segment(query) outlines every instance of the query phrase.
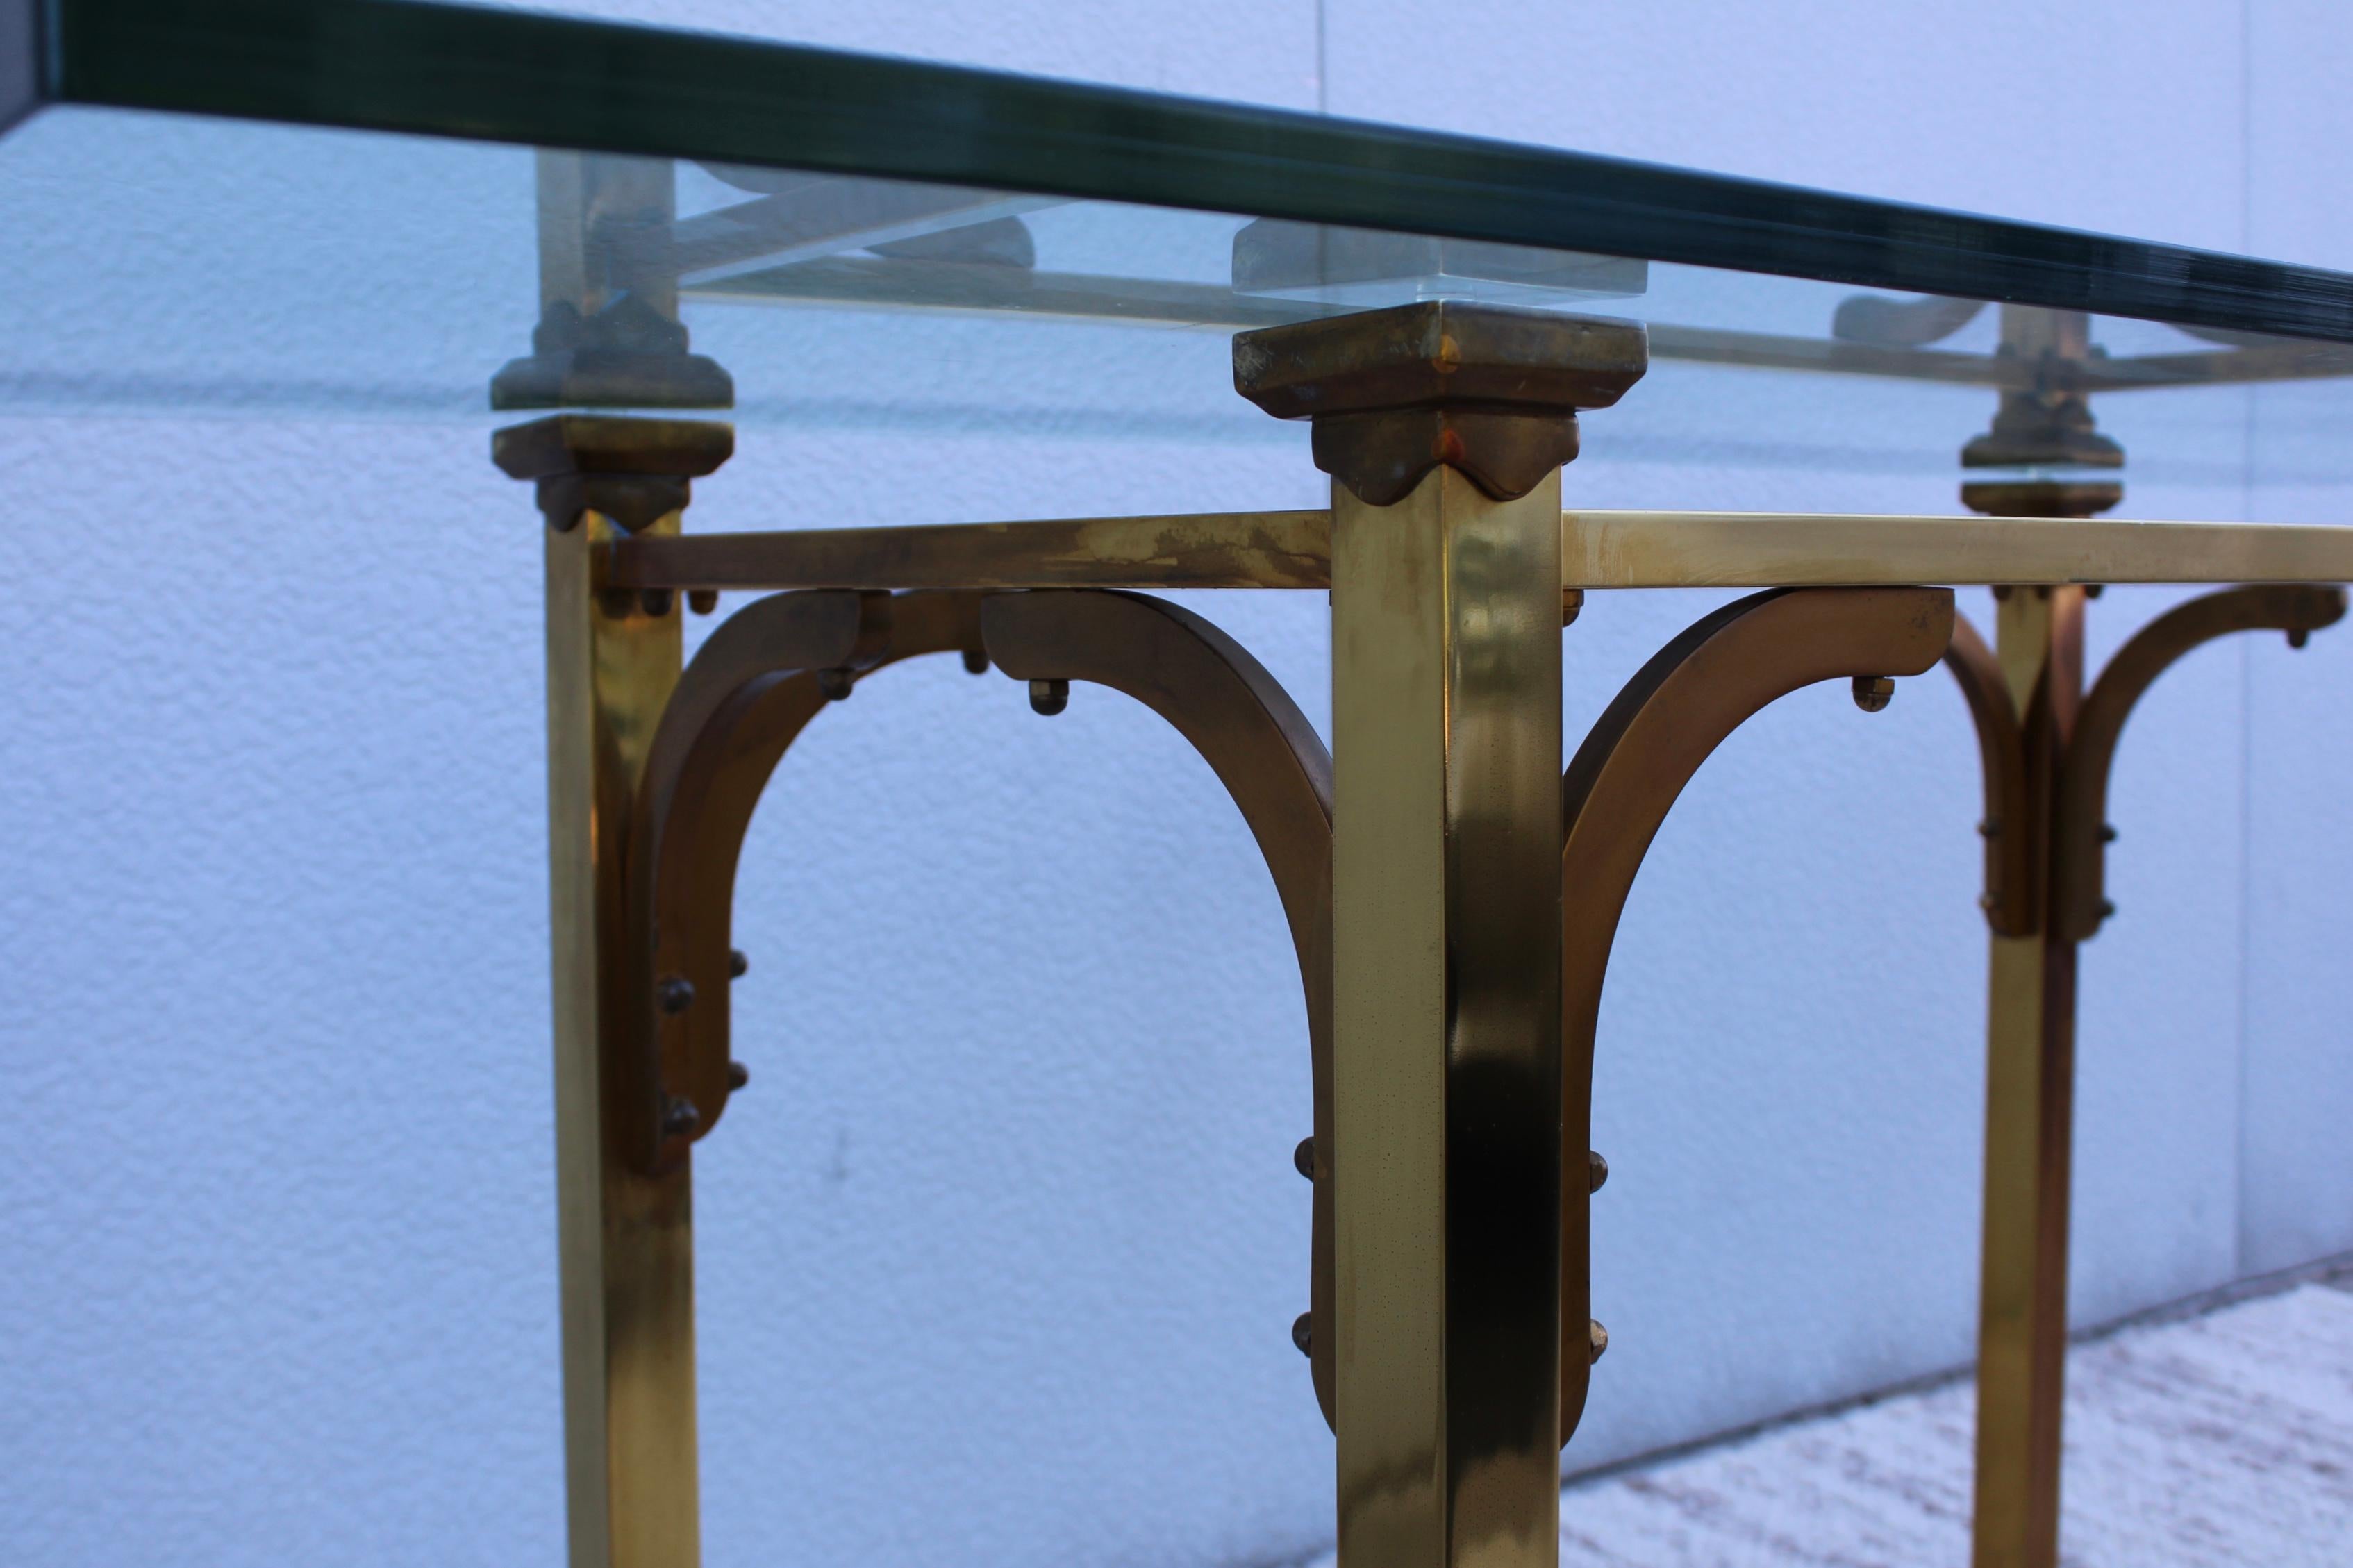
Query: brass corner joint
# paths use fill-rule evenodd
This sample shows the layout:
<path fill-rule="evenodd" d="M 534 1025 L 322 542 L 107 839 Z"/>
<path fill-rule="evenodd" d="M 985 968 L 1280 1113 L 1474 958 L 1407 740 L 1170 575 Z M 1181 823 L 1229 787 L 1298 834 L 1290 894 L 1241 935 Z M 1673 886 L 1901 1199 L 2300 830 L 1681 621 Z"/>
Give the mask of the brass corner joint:
<path fill-rule="evenodd" d="M 1241 395 L 1275 417 L 1312 419 L 1314 460 L 1368 506 L 1395 506 L 1440 464 L 1458 468 L 1494 500 L 1518 500 L 1577 455 L 1577 410 L 1613 405 L 1648 368 L 1648 331 L 1638 322 L 1438 300 L 1243 332 L 1234 342 L 1234 384 Z"/>
<path fill-rule="evenodd" d="M 492 458 L 502 471 L 518 479 L 536 481 L 538 503 L 551 528 L 560 532 L 572 529 L 586 511 L 596 511 L 633 534 L 689 504 L 691 479 L 712 474 L 733 454 L 733 426 L 720 421 L 563 413 L 495 431 L 492 443 Z"/>

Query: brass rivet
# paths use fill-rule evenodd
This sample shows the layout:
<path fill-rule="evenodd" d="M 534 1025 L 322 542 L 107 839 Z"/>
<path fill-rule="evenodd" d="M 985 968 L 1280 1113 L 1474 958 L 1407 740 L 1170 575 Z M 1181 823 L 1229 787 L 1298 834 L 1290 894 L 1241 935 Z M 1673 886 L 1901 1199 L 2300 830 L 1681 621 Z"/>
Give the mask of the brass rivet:
<path fill-rule="evenodd" d="M 2096 599 L 2100 597 L 2104 590 L 2105 584 L 2092 584 L 2084 585 L 2084 594 L 2087 599 Z"/>
<path fill-rule="evenodd" d="M 1033 710 L 1042 716 L 1055 716 L 1064 711 L 1068 705 L 1070 689 L 1068 679 L 1034 679 L 1029 682 L 1029 704 Z"/>
<path fill-rule="evenodd" d="M 963 666 L 967 672 L 976 676 L 987 673 L 990 667 L 989 657 L 984 649 L 976 647 L 967 647 L 962 651 Z"/>
<path fill-rule="evenodd" d="M 843 701 L 850 696 L 854 687 L 854 681 L 851 672 L 844 668 L 823 670 L 818 674 L 818 687 L 821 693 L 828 701 Z"/>
<path fill-rule="evenodd" d="M 695 1001 L 695 990 L 691 983 L 681 976 L 670 975 L 663 978 L 657 987 L 657 1001 L 661 1013 L 673 1016 L 685 1012 Z"/>
<path fill-rule="evenodd" d="M 1852 690 L 1855 704 L 1864 711 L 1874 713 L 1884 710 L 1891 702 L 1895 685 L 1891 678 L 1857 676 L 1852 679 Z"/>
<path fill-rule="evenodd" d="M 731 1090 L 740 1090 L 746 1087 L 750 1077 L 747 1067 L 741 1062 L 732 1061 L 728 1064 L 727 1076 L 728 1083 Z"/>
<path fill-rule="evenodd" d="M 672 605 L 673 595 L 670 589 L 647 589 L 640 594 L 640 603 L 645 614 L 651 618 L 662 618 L 670 614 Z"/>
<path fill-rule="evenodd" d="M 1999 818 L 1989 818 L 1978 824 L 1978 831 L 1981 837 L 1990 839 L 2001 837 L 2002 826 Z"/>
<path fill-rule="evenodd" d="M 691 1100 L 682 1098 L 665 1098 L 661 1120 L 661 1132 L 664 1137 L 691 1137 L 700 1126 L 700 1113 Z"/>
<path fill-rule="evenodd" d="M 1604 1186 L 1609 1175 L 1608 1161 L 1597 1152 L 1588 1151 L 1588 1192 L 1597 1192 Z"/>
<path fill-rule="evenodd" d="M 1977 901 L 1981 910 L 1989 913 L 2000 907 L 2000 900 L 1997 895 L 1988 892 L 1980 895 Z"/>
<path fill-rule="evenodd" d="M 2116 907 L 2114 901 L 2103 899 L 2099 906 L 2099 916 L 2104 921 L 2116 914 Z"/>
<path fill-rule="evenodd" d="M 694 589 L 689 591 L 688 601 L 691 610 L 697 615 L 710 615 L 716 610 L 719 600 L 719 591 L 714 589 Z"/>
<path fill-rule="evenodd" d="M 1301 1140 L 1294 1149 L 1294 1167 L 1300 1175 L 1312 1181 L 1315 1173 L 1314 1140 L 1311 1137 Z"/>
<path fill-rule="evenodd" d="M 2286 638 L 2289 647 L 2299 650 L 2307 645 L 2309 637 L 2308 628 L 2297 627 L 2287 630 Z"/>
<path fill-rule="evenodd" d="M 1588 1333 L 1590 1362 L 1597 1363 L 1606 1352 L 1609 1342 L 1609 1335 L 1606 1328 L 1597 1321 L 1588 1321 Z"/>
<path fill-rule="evenodd" d="M 2112 825 L 2103 825 L 2101 831 L 2101 839 L 2103 843 L 2112 843 L 2116 841 L 2118 836 L 2116 828 Z"/>
<path fill-rule="evenodd" d="M 1586 595 L 1583 589 L 1564 589 L 1562 596 L 1562 626 L 1565 629 L 1577 620 L 1585 605 Z"/>
<path fill-rule="evenodd" d="M 748 958 L 739 950 L 731 950 L 729 959 L 729 975 L 731 979 L 742 978 L 748 971 Z"/>
<path fill-rule="evenodd" d="M 1312 1311 L 1299 1314 L 1292 1326 L 1292 1337 L 1293 1344 L 1303 1355 L 1312 1355 L 1312 1334 L 1313 1316 Z"/>

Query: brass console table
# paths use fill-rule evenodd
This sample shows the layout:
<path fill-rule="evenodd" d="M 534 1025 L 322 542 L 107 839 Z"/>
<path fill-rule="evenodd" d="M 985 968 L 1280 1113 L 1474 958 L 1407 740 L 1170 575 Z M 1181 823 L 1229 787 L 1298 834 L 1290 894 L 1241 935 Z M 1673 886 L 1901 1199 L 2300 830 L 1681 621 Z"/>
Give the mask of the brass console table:
<path fill-rule="evenodd" d="M 1960 685 L 1980 737 L 1990 1010 L 1976 1535 L 1979 1568 L 2056 1562 L 2076 949 L 2103 924 L 2108 766 L 2137 697 L 2189 647 L 2242 630 L 2304 638 L 2343 616 L 2353 529 L 2116 520 L 2125 454 L 2094 418 L 2111 397 L 2353 375 L 2353 277 L 1533 149 L 771 45 L 391 0 L 13 0 L 0 5 L 0 121 L 76 103 L 536 145 L 540 310 L 488 362 L 497 460 L 543 513 L 565 1393 L 573 1561 L 583 1568 L 691 1564 L 698 1555 L 691 1191 L 692 1155 L 746 1080 L 728 1036 L 736 856 L 761 792 L 801 731 L 890 664 L 934 653 L 1012 677 L 1050 717 L 1091 682 L 1151 707 L 1200 752 L 1245 817 L 1280 891 L 1307 1002 L 1314 1097 L 1296 1164 L 1313 1188 L 1307 1308 L 1292 1330 L 1337 1443 L 1337 1538 L 1348 1568 L 1556 1563 L 1560 1465 L 1609 1337 L 1592 1315 L 1587 1216 L 1608 1168 L 1588 1137 L 1597 1017 L 1617 921 L 1653 834 L 1709 752 L 1757 710 L 1800 686 L 1845 679 L 1865 712 L 1941 664 Z M 731 457 L 735 374 L 689 341 L 697 309 L 714 304 L 1158 324 L 1231 334 L 1234 390 L 1270 416 L 1308 423 L 1329 508 L 688 536 L 689 487 Z M 1983 394 L 1959 447 L 1964 511 L 1947 516 L 1577 510 L 1562 488 L 1588 414 L 1603 447 L 1657 364 L 1779 373 L 1793 397 L 1834 377 Z M 1589 594 L 1677 585 L 1749 590 L 1660 649 L 1583 737 L 1562 736 L 1562 635 Z M 1330 751 L 1291 696 L 1232 637 L 1154 592 L 1195 587 L 1326 592 L 1334 657 Z M 2158 616 L 2094 676 L 2083 658 L 2086 602 L 2114 583 L 2231 584 Z M 1102 227 L 1141 214 L 1210 245 L 1103 244 Z M 761 594 L 682 658 L 684 620 L 745 589 Z M 1955 587 L 1994 587 L 1990 634 L 1955 613 Z"/>

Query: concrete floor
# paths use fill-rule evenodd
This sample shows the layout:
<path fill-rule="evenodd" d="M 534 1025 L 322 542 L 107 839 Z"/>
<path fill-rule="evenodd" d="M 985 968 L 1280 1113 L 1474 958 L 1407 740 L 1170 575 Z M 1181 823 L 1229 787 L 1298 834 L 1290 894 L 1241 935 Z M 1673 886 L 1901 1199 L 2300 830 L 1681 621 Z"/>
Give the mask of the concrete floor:
<path fill-rule="evenodd" d="M 2353 1270 L 2241 1289 L 2083 1339 L 2070 1354 L 2062 1557 L 2064 1568 L 2349 1568 L 2353 1552 Z M 1562 1496 L 1563 1568 L 1967 1568 L 1975 1385 L 1961 1376 L 1577 1480 Z"/>

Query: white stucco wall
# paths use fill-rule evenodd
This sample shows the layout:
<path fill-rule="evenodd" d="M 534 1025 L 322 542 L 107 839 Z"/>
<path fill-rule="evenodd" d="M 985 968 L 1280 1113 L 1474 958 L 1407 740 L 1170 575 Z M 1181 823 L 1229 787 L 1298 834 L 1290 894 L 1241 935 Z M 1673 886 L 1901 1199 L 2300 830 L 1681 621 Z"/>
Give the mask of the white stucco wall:
<path fill-rule="evenodd" d="M 0 1237 L 0 1554 L 8 1563 L 557 1562 L 562 1553 L 535 513 L 487 461 L 482 381 L 526 340 L 533 306 L 529 153 L 241 127 L 53 116 L 0 146 L 0 431 L 15 632 L 0 732 L 0 969 L 17 1151 Z M 1286 1330 L 1306 1298 L 1304 1026 L 1279 908 L 1246 834 L 1201 763 L 1142 710 L 1085 691 L 1051 724 L 948 661 L 878 679 L 797 747 L 753 835 L 739 905 L 738 1039 L 754 1082 L 696 1158 L 706 1560 L 712 1563 L 1282 1563 L 1329 1540 L 1330 1447 Z M 1974 745 L 1957 696 L 1928 679 L 1867 720 L 1833 687 L 1784 702 L 1732 740 L 1677 806 L 1627 913 L 1602 1023 L 1596 1137 L 1615 1172 L 1596 1209 L 1596 1309 L 1614 1333 L 1571 1464 L 1593 1464 L 1964 1361 L 1972 1347 L 1983 1013 Z M 2317 0 L 1904 8 L 1459 0 L 813 5 L 617 0 L 583 10 L 1411 121 L 2353 268 L 2342 100 L 2353 23 Z M 2084 952 L 2075 1305 L 2090 1320 L 2353 1245 L 2353 1062 L 2345 1049 L 2353 838 L 2333 808 L 2353 745 L 2353 635 L 2211 648 L 2168 677 L 2128 731 L 2115 789 L 2116 921 Z M 710 310 L 693 326 L 742 388 L 740 457 L 698 490 L 694 525 L 717 529 L 1319 503 L 1303 437 L 1236 401 L 1217 336 Z M 1588 425 L 1568 491 L 1587 504 L 1949 510 L 1953 457 L 1991 400 L 1679 368 Z M 2294 388 L 2102 408 L 2130 453 L 2133 514 L 2353 521 L 2331 394 Z M 1571 734 L 1710 595 L 1598 597 L 1568 637 Z M 1309 595 L 1194 595 L 1322 718 L 1327 679 L 1322 604 Z M 2177 595 L 2116 590 L 2094 606 L 2098 651 Z"/>

